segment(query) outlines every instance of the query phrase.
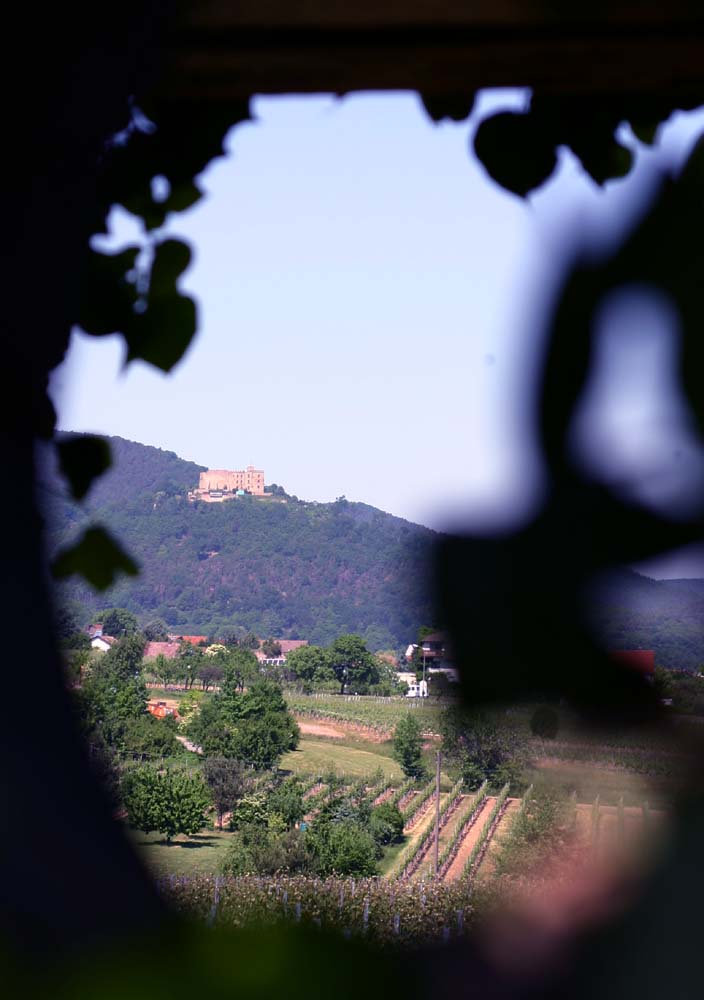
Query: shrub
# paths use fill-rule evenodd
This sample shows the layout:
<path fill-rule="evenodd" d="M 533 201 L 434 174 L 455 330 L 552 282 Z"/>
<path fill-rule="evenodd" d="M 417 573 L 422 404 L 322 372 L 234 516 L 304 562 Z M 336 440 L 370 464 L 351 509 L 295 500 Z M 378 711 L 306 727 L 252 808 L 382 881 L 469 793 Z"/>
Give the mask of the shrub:
<path fill-rule="evenodd" d="M 557 712 L 551 706 L 541 706 L 536 709 L 531 718 L 530 723 L 530 727 L 533 734 L 545 739 L 554 739 L 559 731 L 559 718 Z"/>
<path fill-rule="evenodd" d="M 163 834 L 168 843 L 174 835 L 182 833 L 192 835 L 205 826 L 205 811 L 211 802 L 207 788 L 199 773 L 174 768 L 159 770 L 151 766 L 138 766 L 127 771 L 123 778 L 122 787 L 123 800 L 131 826 L 146 833 L 156 831 Z"/>

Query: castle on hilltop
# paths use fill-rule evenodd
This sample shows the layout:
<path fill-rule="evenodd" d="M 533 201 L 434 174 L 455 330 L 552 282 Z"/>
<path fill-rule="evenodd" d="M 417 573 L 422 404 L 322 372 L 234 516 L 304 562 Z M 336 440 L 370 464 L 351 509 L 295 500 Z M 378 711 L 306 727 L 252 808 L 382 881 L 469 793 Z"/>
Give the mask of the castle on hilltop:
<path fill-rule="evenodd" d="M 188 493 L 190 501 L 201 500 L 207 502 L 219 502 L 236 497 L 249 495 L 261 497 L 272 495 L 265 492 L 264 471 L 255 469 L 251 464 L 244 470 L 209 470 L 200 473 L 198 488 Z"/>

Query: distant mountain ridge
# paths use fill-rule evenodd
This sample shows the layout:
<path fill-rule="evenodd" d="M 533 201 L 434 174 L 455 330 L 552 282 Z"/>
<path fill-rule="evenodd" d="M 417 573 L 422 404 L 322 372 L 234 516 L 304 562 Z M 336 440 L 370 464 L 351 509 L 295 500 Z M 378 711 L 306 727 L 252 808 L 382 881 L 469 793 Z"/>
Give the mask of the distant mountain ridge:
<path fill-rule="evenodd" d="M 96 594 L 77 577 L 60 585 L 60 594 L 87 620 L 96 610 L 112 605 L 128 607 L 144 622 L 159 616 L 178 631 L 214 634 L 238 624 L 259 634 L 328 643 L 344 632 L 359 632 L 373 648 L 400 648 L 415 639 L 419 626 L 435 622 L 428 582 L 435 532 L 359 502 L 318 503 L 280 495 L 267 499 L 245 497 L 219 504 L 189 503 L 186 496 L 205 467 L 164 450 L 111 436 L 113 467 L 94 484 L 82 508 L 68 498 L 50 449 L 44 448 L 40 488 L 51 552 L 68 545 L 88 521 L 100 521 L 112 531 L 143 568 L 139 578 L 123 578 L 106 594 Z M 589 595 L 592 623 L 607 649 L 653 648 L 659 665 L 695 671 L 704 663 L 704 580 L 654 580 L 624 568 L 607 574 Z"/>
<path fill-rule="evenodd" d="M 655 649 L 657 665 L 675 669 L 698 670 L 704 663 L 704 580 L 695 579 L 671 580 L 655 580 L 630 570 L 621 569 L 612 571 L 594 586 L 590 595 L 591 619 L 601 640 L 607 647 L 615 649 L 634 648 Z"/>

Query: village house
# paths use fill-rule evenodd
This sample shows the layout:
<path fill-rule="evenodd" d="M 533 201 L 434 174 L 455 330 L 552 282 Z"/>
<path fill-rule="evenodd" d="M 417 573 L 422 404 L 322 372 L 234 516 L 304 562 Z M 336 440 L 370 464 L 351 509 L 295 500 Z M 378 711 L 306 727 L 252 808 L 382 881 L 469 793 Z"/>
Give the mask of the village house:
<path fill-rule="evenodd" d="M 280 655 L 275 657 L 269 657 L 260 649 L 255 651 L 255 655 L 259 662 L 266 665 L 283 666 L 286 661 L 286 656 L 295 649 L 308 645 L 308 640 L 298 640 L 276 639 L 273 641 L 279 644 L 281 651 Z"/>
<path fill-rule="evenodd" d="M 407 648 L 405 656 L 408 663 L 412 660 L 415 650 L 420 649 L 421 661 L 424 669 L 429 674 L 444 673 L 451 682 L 459 682 L 459 673 L 454 663 L 454 659 L 445 632 L 437 631 L 424 637 L 420 645 L 411 643 Z"/>
<path fill-rule="evenodd" d="M 113 644 L 117 643 L 117 639 L 111 636 L 107 636 L 102 633 L 102 627 L 101 625 L 100 633 L 93 636 L 91 640 L 91 648 L 103 652 L 107 652 Z"/>

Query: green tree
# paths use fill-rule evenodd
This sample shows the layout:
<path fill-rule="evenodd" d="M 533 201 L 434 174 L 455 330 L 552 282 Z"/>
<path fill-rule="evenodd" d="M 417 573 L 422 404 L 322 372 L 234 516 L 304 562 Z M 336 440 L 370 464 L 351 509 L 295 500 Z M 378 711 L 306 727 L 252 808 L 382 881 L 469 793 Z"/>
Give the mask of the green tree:
<path fill-rule="evenodd" d="M 369 651 L 360 636 L 352 634 L 346 634 L 339 637 L 333 642 L 328 651 L 329 663 L 340 685 L 340 693 L 344 693 L 346 688 L 363 694 L 370 685 L 378 683 L 379 675 L 377 664 L 375 658 Z"/>
<path fill-rule="evenodd" d="M 279 642 L 272 638 L 267 638 L 261 643 L 261 648 L 267 658 L 275 658 L 281 656 L 281 646 Z"/>
<path fill-rule="evenodd" d="M 294 678 L 312 684 L 335 679 L 327 651 L 317 646 L 301 646 L 291 651 L 286 658 L 286 670 Z"/>
<path fill-rule="evenodd" d="M 268 679 L 255 679 L 244 693 L 239 692 L 233 673 L 227 666 L 221 691 L 207 703 L 189 728 L 190 737 L 202 746 L 205 755 L 233 758 L 262 769 L 270 768 L 277 764 L 283 754 L 296 748 L 300 735 L 298 727 L 289 711 L 279 685 Z"/>
<path fill-rule="evenodd" d="M 525 763 L 526 739 L 515 724 L 506 717 L 486 710 L 468 710 L 454 706 L 443 712 L 440 723 L 443 751 L 448 760 L 458 767 L 468 787 L 477 788 L 485 778 L 496 788 L 508 781 L 516 782 Z"/>
<path fill-rule="evenodd" d="M 404 819 L 397 805 L 386 802 L 372 809 L 369 821 L 369 829 L 377 844 L 385 845 L 399 841 L 403 837 Z"/>
<path fill-rule="evenodd" d="M 359 877 L 372 876 L 376 874 L 377 845 L 372 834 L 360 824 L 349 821 L 331 823 L 316 823 L 307 836 L 307 843 L 315 858 L 317 870 L 323 875 L 337 874 Z"/>
<path fill-rule="evenodd" d="M 202 829 L 206 822 L 205 811 L 211 803 L 208 790 L 200 774 L 176 768 L 160 770 L 148 765 L 141 765 L 127 771 L 123 779 L 122 794 L 130 825 L 134 828 L 147 833 L 155 831 L 163 834 L 168 842 L 178 834 L 192 835 Z"/>
<path fill-rule="evenodd" d="M 279 815 L 282 819 L 286 828 L 292 828 L 303 819 L 305 809 L 301 784 L 297 778 L 293 777 L 280 782 L 268 795 L 268 805 L 269 813 Z"/>
<path fill-rule="evenodd" d="M 257 650 L 260 645 L 259 639 L 254 632 L 249 631 L 243 635 L 239 642 L 239 644 L 242 648 L 252 650 Z"/>
<path fill-rule="evenodd" d="M 404 774 L 408 777 L 421 778 L 426 772 L 422 756 L 422 728 L 416 717 L 410 713 L 398 721 L 394 731 L 393 742 L 393 757 L 400 765 Z"/>
<path fill-rule="evenodd" d="M 243 765 L 239 762 L 230 758 L 220 757 L 211 757 L 204 760 L 203 773 L 210 790 L 217 816 L 218 825 L 222 830 L 223 822 L 223 817 L 226 812 L 233 810 L 244 794 L 248 784 L 247 776 Z"/>
<path fill-rule="evenodd" d="M 134 717 L 128 718 L 124 724 L 121 740 L 121 747 L 127 755 L 145 760 L 168 757 L 184 751 L 176 737 L 174 725 L 169 723 L 168 719 L 159 719 L 146 712 Z"/>
<path fill-rule="evenodd" d="M 125 680 L 139 675 L 141 670 L 144 650 L 144 640 L 140 633 L 123 637 L 107 651 L 101 659 L 100 668 L 111 671 L 116 675 Z"/>
<path fill-rule="evenodd" d="M 168 628 L 162 619 L 153 619 L 144 626 L 143 631 L 144 636 L 147 641 L 168 641 Z"/>
<path fill-rule="evenodd" d="M 139 624 L 136 615 L 124 608 L 113 608 L 102 613 L 99 620 L 102 622 L 104 634 L 118 638 L 131 635 L 139 631 Z"/>

